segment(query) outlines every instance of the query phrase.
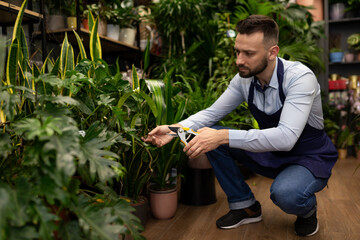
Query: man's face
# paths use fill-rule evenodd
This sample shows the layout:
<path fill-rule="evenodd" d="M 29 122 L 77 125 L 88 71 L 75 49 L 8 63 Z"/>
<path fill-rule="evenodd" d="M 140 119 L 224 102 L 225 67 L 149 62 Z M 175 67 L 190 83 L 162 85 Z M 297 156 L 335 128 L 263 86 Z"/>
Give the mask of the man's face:
<path fill-rule="evenodd" d="M 265 70 L 268 66 L 268 62 L 267 53 L 268 51 L 263 42 L 263 33 L 257 32 L 249 35 L 245 34 L 238 34 L 236 38 L 235 45 L 236 57 L 237 55 L 236 63 L 240 76 L 246 78 L 254 76 L 259 74 Z"/>

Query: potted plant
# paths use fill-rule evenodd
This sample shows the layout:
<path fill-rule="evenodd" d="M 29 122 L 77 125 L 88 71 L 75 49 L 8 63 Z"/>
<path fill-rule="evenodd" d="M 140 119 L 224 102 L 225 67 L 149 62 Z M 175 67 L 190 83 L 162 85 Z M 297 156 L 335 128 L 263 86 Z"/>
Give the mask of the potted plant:
<path fill-rule="evenodd" d="M 62 0 L 60 1 L 45 0 L 44 4 L 45 4 L 46 13 L 48 14 L 47 19 L 48 17 L 46 24 L 47 22 L 47 29 L 50 31 L 52 31 L 65 28 L 65 25 L 64 18 L 61 13 L 61 9 L 64 7 L 64 3 Z"/>
<path fill-rule="evenodd" d="M 67 27 L 72 29 L 76 29 L 77 27 L 76 9 L 76 1 L 69 0 L 65 0 L 64 8 L 66 16 L 66 19 Z"/>
<path fill-rule="evenodd" d="M 345 159 L 347 156 L 347 148 L 354 145 L 354 138 L 356 135 L 356 133 L 351 130 L 349 126 L 342 125 L 341 130 L 337 136 L 336 145 L 338 149 L 339 155 L 339 159 Z"/>
<path fill-rule="evenodd" d="M 329 53 L 330 58 L 330 62 L 334 63 L 338 62 L 342 62 L 344 54 L 343 50 L 339 48 L 334 48 L 330 49 L 330 55 Z"/>
<path fill-rule="evenodd" d="M 178 199 L 178 187 L 175 181 L 178 175 L 173 175 L 172 173 L 173 169 L 176 169 L 181 161 L 185 156 L 183 152 L 178 138 L 159 149 L 154 149 L 153 153 L 155 157 L 155 164 L 154 171 L 151 178 L 151 183 L 149 186 L 149 194 L 151 210 L 154 217 L 161 219 L 168 219 L 174 216 L 176 212 Z M 147 85 L 152 95 L 157 107 L 158 113 L 156 120 L 156 125 L 172 124 L 180 121 L 185 111 L 185 99 L 179 103 L 175 111 L 174 107 L 173 96 L 176 96 L 177 89 L 173 89 L 172 82 L 169 76 L 171 76 L 172 68 L 163 80 L 146 80 Z"/>
<path fill-rule="evenodd" d="M 107 32 L 107 20 L 112 18 L 111 17 L 113 16 L 113 12 L 111 8 L 101 1 L 97 2 L 99 3 L 88 4 L 84 7 L 86 8 L 83 13 L 84 18 L 85 16 L 87 17 L 90 11 L 94 16 L 94 18 L 99 17 L 99 22 L 98 31 L 99 35 L 106 36 Z"/>
<path fill-rule="evenodd" d="M 329 0 L 330 10 L 330 12 L 329 12 L 331 20 L 339 20 L 343 18 L 345 14 L 345 12 L 346 4 L 347 0 Z"/>
<path fill-rule="evenodd" d="M 119 41 L 123 42 L 130 45 L 134 45 L 136 34 L 136 27 L 138 24 L 140 20 L 140 16 L 138 14 L 138 10 L 136 6 L 135 8 L 133 1 L 131 0 L 126 0 L 121 2 L 120 7 L 116 9 L 116 12 L 120 28 L 120 32 Z"/>
<path fill-rule="evenodd" d="M 360 33 L 353 33 L 355 34 L 351 34 L 347 39 L 347 43 L 349 47 L 353 50 L 357 52 L 357 60 L 360 61 Z"/>
<path fill-rule="evenodd" d="M 77 93 L 86 92 L 91 84 L 96 84 L 95 89 L 104 87 L 104 82 L 92 80 L 93 75 L 82 68 L 83 61 L 74 67 L 68 64 L 69 69 L 62 80 L 60 57 L 54 65 L 50 58 L 45 59 L 47 63 L 41 69 L 34 65 L 29 65 L 28 51 L 25 37 L 22 33 L 21 22 L 23 11 L 26 4 L 25 0 L 14 27 L 14 35 L 8 49 L 9 53 L 5 68 L 7 77 L 6 83 L 0 85 L 0 114 L 1 118 L 0 149 L 1 170 L 0 191 L 2 202 L 0 207 L 2 222 L 0 229 L 2 239 L 19 238 L 15 236 L 26 236 L 36 239 L 65 239 L 69 234 L 75 238 L 92 239 L 118 239 L 119 235 L 131 234 L 136 239 L 143 239 L 138 231 L 140 230 L 139 220 L 131 214 L 132 209 L 126 201 L 118 198 L 114 199 L 95 188 L 96 192 L 82 187 L 88 183 L 84 179 L 91 181 L 94 187 L 97 183 L 106 184 L 117 174 L 115 169 L 121 166 L 115 161 L 119 156 L 111 151 L 113 145 L 118 142 L 120 135 L 107 128 L 112 124 L 98 121 L 86 124 L 80 123 L 77 112 L 86 112 L 83 102 L 71 97 Z M 109 105 L 112 101 L 107 101 L 103 91 L 94 91 L 93 98 L 98 100 L 100 106 Z M 66 51 L 67 60 L 74 62 L 71 48 L 65 37 L 62 46 L 62 57 Z M 4 68 L 4 61 L 0 61 L 0 69 Z M 25 66 L 21 70 L 15 66 Z M 47 66 L 51 67 L 49 73 Z"/>

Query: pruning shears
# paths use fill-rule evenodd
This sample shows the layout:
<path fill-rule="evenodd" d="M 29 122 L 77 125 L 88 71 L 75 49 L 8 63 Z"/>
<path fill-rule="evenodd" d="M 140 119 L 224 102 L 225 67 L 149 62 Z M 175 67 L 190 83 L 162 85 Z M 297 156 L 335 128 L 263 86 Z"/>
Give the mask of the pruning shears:
<path fill-rule="evenodd" d="M 181 142 L 186 146 L 188 142 L 190 142 L 198 133 L 189 128 L 183 127 L 173 127 L 169 126 L 168 128 L 172 131 L 176 133 L 174 134 L 168 134 L 175 137 L 179 137 Z"/>

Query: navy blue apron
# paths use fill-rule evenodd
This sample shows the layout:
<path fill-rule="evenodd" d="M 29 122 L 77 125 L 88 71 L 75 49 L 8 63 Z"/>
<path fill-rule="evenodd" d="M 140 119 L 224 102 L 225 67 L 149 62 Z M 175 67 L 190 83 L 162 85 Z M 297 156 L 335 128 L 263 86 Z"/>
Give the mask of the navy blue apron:
<path fill-rule="evenodd" d="M 330 139 L 326 134 L 324 130 L 319 130 L 307 124 L 306 125 L 302 133 L 294 147 L 289 151 L 257 152 L 251 152 L 245 151 L 248 156 L 262 166 L 276 168 L 283 167 L 287 165 L 297 164 L 308 168 L 316 177 L 327 178 L 331 176 L 331 170 L 335 163 L 338 157 L 337 151 L 334 145 Z M 260 129 L 263 129 L 277 127 L 279 122 L 282 110 L 282 106 L 275 114 L 268 115 L 258 109 L 253 102 L 255 87 L 261 88 L 256 82 L 256 78 L 251 84 L 249 89 L 248 104 L 250 111 L 259 124 Z M 279 96 L 283 106 L 286 98 L 283 91 L 283 86 L 284 69 L 282 61 L 278 59 L 277 75 L 279 88 Z"/>

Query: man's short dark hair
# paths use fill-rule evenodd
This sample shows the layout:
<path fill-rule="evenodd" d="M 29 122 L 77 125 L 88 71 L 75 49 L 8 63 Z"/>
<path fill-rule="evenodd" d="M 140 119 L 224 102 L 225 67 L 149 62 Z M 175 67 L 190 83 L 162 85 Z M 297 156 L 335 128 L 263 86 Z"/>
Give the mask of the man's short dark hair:
<path fill-rule="evenodd" d="M 277 24 L 272 18 L 262 15 L 251 15 L 245 19 L 241 20 L 237 23 L 236 30 L 241 34 L 251 34 L 257 32 L 263 32 L 264 36 L 264 43 L 270 42 L 272 46 L 278 43 L 279 33 L 279 29 Z"/>

